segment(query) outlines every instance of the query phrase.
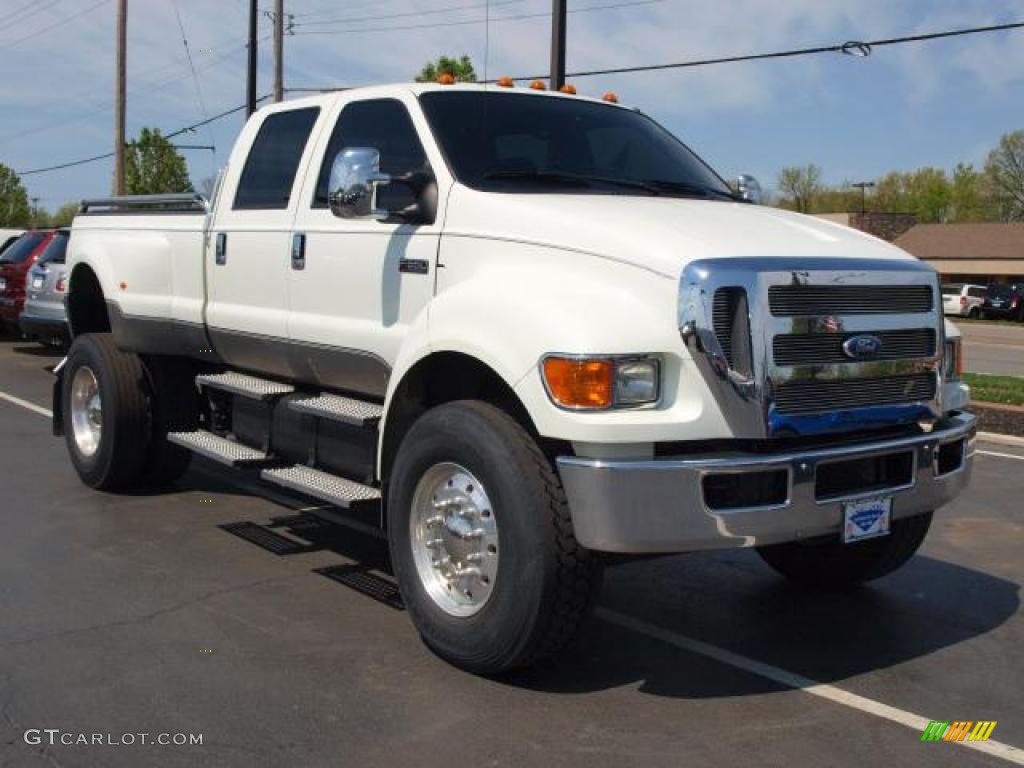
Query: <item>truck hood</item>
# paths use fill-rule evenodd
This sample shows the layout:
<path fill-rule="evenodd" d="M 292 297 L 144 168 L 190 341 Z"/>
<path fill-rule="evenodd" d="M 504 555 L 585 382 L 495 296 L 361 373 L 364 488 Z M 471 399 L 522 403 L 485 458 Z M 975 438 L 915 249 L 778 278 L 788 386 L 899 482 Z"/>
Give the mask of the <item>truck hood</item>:
<path fill-rule="evenodd" d="M 908 253 L 855 229 L 821 219 L 764 206 L 700 199 L 584 194 L 513 194 L 478 192 L 457 184 L 449 196 L 445 235 L 518 241 L 541 246 L 584 252 L 630 264 L 676 279 L 685 265 L 694 260 L 708 258 L 772 256 L 861 257 L 914 261 Z"/>

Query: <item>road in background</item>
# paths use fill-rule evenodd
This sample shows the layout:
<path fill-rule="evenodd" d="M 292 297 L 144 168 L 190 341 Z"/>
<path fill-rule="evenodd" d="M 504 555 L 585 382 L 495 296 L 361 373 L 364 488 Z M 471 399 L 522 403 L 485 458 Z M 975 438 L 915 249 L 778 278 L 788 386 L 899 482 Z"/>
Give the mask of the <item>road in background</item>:
<path fill-rule="evenodd" d="M 424 648 L 407 617 L 380 588 L 375 599 L 339 582 L 388 585 L 363 576 L 387 562 L 381 543 L 296 512 L 310 500 L 260 494 L 238 474 L 199 459 L 176 487 L 147 494 L 104 494 L 82 487 L 45 415 L 0 397 L 0 520 L 0 766 L 281 765 L 586 767 L 768 765 L 860 766 L 884 760 L 898 766 L 1024 765 L 1023 753 L 983 754 L 949 743 L 921 743 L 921 732 L 870 710 L 881 704 L 927 720 L 997 720 L 992 740 L 1024 747 L 1024 625 L 1019 597 L 1024 574 L 1024 449 L 981 445 L 971 491 L 937 514 L 923 550 L 903 570 L 864 589 L 826 595 L 786 584 L 749 549 L 623 563 L 608 570 L 597 616 L 576 651 L 552 665 L 490 681 L 448 667 Z M 60 355 L 8 340 L 0 343 L 0 392 L 48 409 L 51 366 Z M 70 734 L 202 733 L 203 746 L 54 746 L 25 744 L 25 729 L 57 729 Z M 239 537 L 258 527 L 263 547 Z M 820 695 L 849 694 L 850 704 Z M 816 692 L 800 679 L 826 684 Z"/>
<path fill-rule="evenodd" d="M 1000 323 L 979 323 L 965 322 L 958 318 L 949 318 L 962 330 L 965 347 L 965 371 L 1003 375 L 1024 376 L 1024 324 L 1008 322 Z"/>

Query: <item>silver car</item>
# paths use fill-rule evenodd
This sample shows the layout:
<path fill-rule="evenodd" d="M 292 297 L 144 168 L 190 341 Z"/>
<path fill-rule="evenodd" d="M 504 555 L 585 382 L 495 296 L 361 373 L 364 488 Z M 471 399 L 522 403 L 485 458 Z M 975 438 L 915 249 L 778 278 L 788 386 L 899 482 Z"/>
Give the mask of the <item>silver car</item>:
<path fill-rule="evenodd" d="M 64 300 L 67 288 L 67 269 L 65 261 L 70 232 L 66 230 L 60 230 L 29 272 L 26 282 L 26 303 L 18 321 L 22 332 L 28 338 L 34 338 L 44 344 L 65 345 L 69 339 L 69 334 Z"/>

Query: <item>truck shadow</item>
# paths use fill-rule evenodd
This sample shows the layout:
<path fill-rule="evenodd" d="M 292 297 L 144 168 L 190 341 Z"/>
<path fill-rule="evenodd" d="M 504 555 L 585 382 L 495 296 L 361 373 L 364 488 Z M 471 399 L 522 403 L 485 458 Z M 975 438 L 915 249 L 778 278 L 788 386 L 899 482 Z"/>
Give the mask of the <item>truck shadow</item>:
<path fill-rule="evenodd" d="M 553 693 L 585 693 L 640 683 L 640 690 L 651 695 L 691 699 L 738 696 L 788 689 L 783 685 L 733 667 L 623 625 L 622 618 L 633 619 L 823 683 L 836 682 L 919 659 L 994 630 L 1014 615 L 1019 607 L 1019 585 L 1005 579 L 920 554 L 899 572 L 874 584 L 838 593 L 819 592 L 787 583 L 763 566 L 753 551 L 737 553 L 707 553 L 623 566 L 633 573 L 608 573 L 599 611 L 576 651 L 553 663 L 503 679 L 506 684 Z M 683 579 L 672 593 L 647 597 L 652 587 L 670 576 Z M 718 586 L 705 575 L 701 571 L 717 575 Z M 744 574 L 730 573 L 738 563 Z"/>

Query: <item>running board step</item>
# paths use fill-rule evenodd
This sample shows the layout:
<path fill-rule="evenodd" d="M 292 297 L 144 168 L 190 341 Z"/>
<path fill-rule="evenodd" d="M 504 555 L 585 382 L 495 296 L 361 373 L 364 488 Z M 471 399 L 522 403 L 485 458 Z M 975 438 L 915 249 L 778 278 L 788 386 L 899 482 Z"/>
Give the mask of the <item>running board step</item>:
<path fill-rule="evenodd" d="M 351 480 L 303 465 L 296 465 L 291 467 L 264 469 L 259 476 L 266 481 L 314 497 L 343 508 L 350 509 L 366 505 L 379 505 L 381 498 L 379 489 L 357 483 Z"/>
<path fill-rule="evenodd" d="M 372 403 L 332 394 L 321 394 L 313 397 L 291 400 L 287 405 L 294 411 L 324 419 L 342 422 L 360 427 L 374 427 L 378 424 L 383 413 L 382 406 Z"/>
<path fill-rule="evenodd" d="M 222 390 L 245 397 L 258 400 L 267 400 L 294 392 L 294 387 L 289 384 L 259 378 L 235 372 L 225 372 L 227 373 L 198 375 L 195 380 L 197 385 Z"/>
<path fill-rule="evenodd" d="M 263 464 L 268 461 L 267 455 L 261 451 L 204 430 L 198 430 L 190 432 L 182 432 L 168 433 L 167 438 L 170 442 L 185 448 L 219 463 L 235 467 L 239 467 Z"/>

